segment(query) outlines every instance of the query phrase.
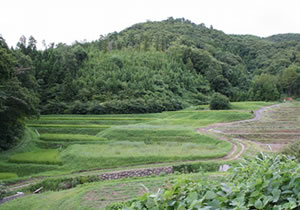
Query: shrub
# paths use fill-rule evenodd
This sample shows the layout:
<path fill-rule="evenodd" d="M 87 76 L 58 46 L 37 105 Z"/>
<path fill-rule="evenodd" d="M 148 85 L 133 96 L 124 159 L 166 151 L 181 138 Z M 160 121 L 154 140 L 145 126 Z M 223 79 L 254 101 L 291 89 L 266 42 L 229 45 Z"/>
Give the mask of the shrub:
<path fill-rule="evenodd" d="M 174 172 L 187 173 L 203 172 L 213 172 L 218 171 L 219 167 L 221 164 L 222 163 L 210 162 L 206 162 L 208 163 L 202 162 L 200 162 L 198 163 L 185 164 L 177 165 L 173 166 L 173 170 Z"/>
<path fill-rule="evenodd" d="M 230 104 L 229 99 L 225 96 L 219 93 L 215 93 L 212 97 L 211 101 L 210 102 L 210 109 L 213 110 L 219 110 L 230 109 Z"/>
<path fill-rule="evenodd" d="M 67 178 L 54 178 L 46 179 L 36 184 L 34 184 L 26 188 L 25 190 L 28 190 L 32 192 L 39 188 L 43 187 L 43 191 L 56 191 L 68 189 L 73 188 L 80 184 L 95 182 L 100 181 L 99 177 L 96 175 L 91 175 L 87 176 L 83 176 Z"/>
<path fill-rule="evenodd" d="M 140 198 L 129 203 L 120 206 L 128 206 L 122 209 L 214 209 L 298 209 L 300 202 L 300 164 L 284 155 L 272 156 L 267 156 L 261 154 L 255 158 L 249 161 L 245 161 L 238 166 L 231 170 L 231 175 L 226 177 L 222 182 L 208 180 L 204 179 L 197 182 L 182 178 L 175 181 L 153 195 L 146 194 Z"/>

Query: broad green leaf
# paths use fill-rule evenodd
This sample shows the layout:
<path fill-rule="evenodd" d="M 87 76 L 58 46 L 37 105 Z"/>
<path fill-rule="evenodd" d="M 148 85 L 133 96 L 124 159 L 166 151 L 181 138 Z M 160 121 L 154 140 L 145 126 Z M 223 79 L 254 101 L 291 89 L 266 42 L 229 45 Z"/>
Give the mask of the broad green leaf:
<path fill-rule="evenodd" d="M 206 199 L 209 199 L 210 200 L 215 198 L 216 196 L 216 194 L 212 191 L 207 191 L 206 196 L 205 194 Z"/>
<path fill-rule="evenodd" d="M 281 192 L 282 191 L 278 189 L 274 189 L 272 192 L 273 198 L 273 202 L 275 203 L 279 200 Z"/>
<path fill-rule="evenodd" d="M 167 202 L 167 205 L 170 206 L 174 206 L 176 202 L 176 200 L 171 200 Z"/>
<path fill-rule="evenodd" d="M 188 197 L 185 199 L 190 203 L 193 201 L 198 199 L 198 195 L 197 192 L 191 192 L 193 193 L 189 193 Z"/>
<path fill-rule="evenodd" d="M 263 203 L 259 200 L 257 200 L 254 205 L 255 207 L 255 208 L 259 209 L 263 209 Z"/>
<path fill-rule="evenodd" d="M 280 210 L 283 209 L 279 206 L 274 206 L 272 210 Z"/>

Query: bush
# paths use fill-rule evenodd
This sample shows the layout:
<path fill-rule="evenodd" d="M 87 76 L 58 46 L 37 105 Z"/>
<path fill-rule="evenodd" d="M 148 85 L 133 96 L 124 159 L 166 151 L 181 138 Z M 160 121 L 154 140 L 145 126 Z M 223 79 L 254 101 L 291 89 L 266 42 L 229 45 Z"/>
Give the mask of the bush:
<path fill-rule="evenodd" d="M 29 191 L 33 192 L 37 189 L 43 187 L 43 191 L 57 191 L 64 190 L 68 189 L 73 188 L 80 184 L 95 182 L 100 181 L 99 177 L 96 175 L 91 175 L 87 176 L 83 176 L 67 178 L 59 178 L 53 179 L 55 178 L 46 179 L 36 184 L 34 184 L 26 188 L 25 190 L 29 190 Z"/>
<path fill-rule="evenodd" d="M 185 164 L 177 165 L 173 166 L 173 171 L 176 172 L 185 173 L 189 173 L 204 172 L 213 172 L 218 171 L 219 167 L 220 167 L 221 163 L 211 162 L 200 162 L 198 163 Z"/>
<path fill-rule="evenodd" d="M 215 209 L 298 209 L 300 202 L 300 180 L 299 176 L 300 170 L 300 164 L 288 157 L 283 155 L 271 156 L 261 154 L 254 159 L 242 162 L 238 167 L 231 169 L 231 175 L 226 177 L 222 182 L 218 181 L 205 180 L 195 181 L 182 178 L 175 181 L 167 185 L 164 189 L 160 189 L 156 194 L 152 195 L 146 194 L 138 199 L 127 203 L 123 203 L 124 209 Z"/>
<path fill-rule="evenodd" d="M 230 109 L 230 104 L 229 99 L 225 96 L 219 93 L 215 93 L 212 97 L 211 101 L 210 102 L 210 109 L 213 110 L 219 110 Z"/>

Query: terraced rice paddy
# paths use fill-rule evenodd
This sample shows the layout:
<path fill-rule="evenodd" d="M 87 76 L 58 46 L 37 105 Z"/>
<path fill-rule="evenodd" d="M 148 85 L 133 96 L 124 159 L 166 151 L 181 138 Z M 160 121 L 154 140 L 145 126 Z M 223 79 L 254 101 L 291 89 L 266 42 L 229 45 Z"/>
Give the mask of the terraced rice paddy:
<path fill-rule="evenodd" d="M 215 133 L 211 136 L 208 132 L 197 134 L 196 130 L 220 131 L 229 136 L 237 138 L 232 140 L 244 143 L 247 138 L 260 144 L 276 142 L 285 143 L 299 140 L 299 117 L 300 105 L 296 103 L 290 104 L 282 104 L 272 108 L 262 114 L 259 119 L 239 122 L 233 122 L 252 118 L 252 108 L 270 104 L 264 102 L 234 103 L 236 110 L 222 111 L 199 111 L 191 109 L 175 112 L 168 112 L 157 114 L 136 115 L 76 116 L 42 116 L 40 120 L 34 120 L 28 123 L 29 131 L 32 135 L 31 139 L 12 152 L 0 157 L 0 176 L 9 179 L 19 179 L 25 176 L 35 174 L 58 177 L 79 176 L 83 174 L 95 174 L 116 171 L 121 171 L 126 167 L 131 170 L 140 167 L 146 168 L 157 167 L 157 163 L 164 166 L 180 164 L 184 161 L 193 161 L 214 160 L 205 163 L 209 164 L 232 160 L 226 156 L 231 157 L 243 152 L 244 144 L 232 144 L 227 141 L 218 140 L 222 133 Z M 37 196 L 41 199 L 46 199 L 42 202 L 37 201 L 35 196 L 28 196 L 17 201 L 10 202 L 1 206 L 7 209 L 18 206 L 33 206 L 38 208 L 43 207 L 46 201 L 49 208 L 67 208 L 77 206 L 84 208 L 101 208 L 113 202 L 127 200 L 144 192 L 145 188 L 139 186 L 134 177 L 132 181 L 121 180 L 110 182 L 102 182 L 95 184 L 86 184 L 63 192 L 47 192 Z M 162 177 L 142 178 L 141 182 L 151 190 L 157 190 L 156 181 L 160 186 L 167 178 Z M 127 187 L 134 196 L 128 194 Z M 102 169 L 90 171 L 88 169 Z"/>
<path fill-rule="evenodd" d="M 62 163 L 59 156 L 59 151 L 57 150 L 53 150 L 47 149 L 49 150 L 42 150 L 30 152 L 22 153 L 20 153 L 13 155 L 9 158 L 9 162 L 16 163 L 28 163 L 47 164 L 56 164 L 61 165 Z"/>
<path fill-rule="evenodd" d="M 259 143 L 268 144 L 285 144 L 295 142 L 300 140 L 300 103 L 295 102 L 293 103 L 287 103 L 272 107 L 270 110 L 263 112 L 259 120 L 257 121 L 251 121 L 240 123 L 233 123 L 227 126 L 220 126 L 215 129 L 220 130 L 226 134 L 234 137 L 254 141 Z"/>
<path fill-rule="evenodd" d="M 15 149 L 7 153 L 0 155 L 0 173 L 13 173 L 20 177 L 39 173 L 43 175 L 65 173 L 94 169 L 105 169 L 134 166 L 138 165 L 197 160 L 220 159 L 226 156 L 235 150 L 232 144 L 226 141 L 219 140 L 215 137 L 195 132 L 197 128 L 216 123 L 222 123 L 248 119 L 254 117 L 249 108 L 265 106 L 271 103 L 259 102 L 243 102 L 234 104 L 236 110 L 217 111 L 201 110 L 196 110 L 195 107 L 180 111 L 151 114 L 93 115 L 50 115 L 42 116 L 37 120 L 32 120 L 27 123 L 28 128 L 23 143 Z"/>
<path fill-rule="evenodd" d="M 14 173 L 18 176 L 22 176 L 42 172 L 53 171 L 53 174 L 58 173 L 77 171 L 91 169 L 101 169 L 131 166 L 137 165 L 178 161 L 215 159 L 224 157 L 232 150 L 232 146 L 229 142 L 218 140 L 216 138 L 196 133 L 196 128 L 217 122 L 225 122 L 246 119 L 254 116 L 248 111 L 210 111 L 182 110 L 184 111 L 158 113 L 156 114 L 134 114 L 112 115 L 50 115 L 42 116 L 38 119 L 29 121 L 26 140 L 20 147 L 4 155 L 0 156 L 0 172 L 5 173 Z"/>

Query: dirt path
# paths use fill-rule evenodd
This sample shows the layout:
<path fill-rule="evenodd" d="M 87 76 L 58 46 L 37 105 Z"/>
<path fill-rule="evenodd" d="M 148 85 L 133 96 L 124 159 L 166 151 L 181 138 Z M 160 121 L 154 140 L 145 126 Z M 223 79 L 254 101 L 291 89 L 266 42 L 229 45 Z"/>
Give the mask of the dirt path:
<path fill-rule="evenodd" d="M 219 131 L 214 129 L 205 127 L 206 128 L 197 129 L 197 133 L 201 134 L 208 135 L 212 136 L 220 140 L 230 142 L 228 143 L 232 144 L 232 149 L 225 157 L 213 159 L 214 160 L 225 160 L 230 161 L 238 159 L 243 153 L 246 147 L 245 144 L 241 143 L 242 142 L 238 139 L 234 139 L 236 140 L 234 141 L 223 135 L 221 135 Z M 236 153 L 238 149 L 238 145 L 240 145 L 241 149 L 236 155 Z"/>
<path fill-rule="evenodd" d="M 233 147 L 230 153 L 224 157 L 216 159 L 217 160 L 226 160 L 228 161 L 235 160 L 241 157 L 241 156 L 244 152 L 246 148 L 245 144 L 241 142 L 245 141 L 245 139 L 238 138 L 234 138 L 235 141 L 227 137 L 226 137 L 224 132 L 220 130 L 218 130 L 218 128 L 241 124 L 241 123 L 245 123 L 257 121 L 261 120 L 263 112 L 267 111 L 271 108 L 277 107 L 281 104 L 276 104 L 264 107 L 263 107 L 259 109 L 255 112 L 255 114 L 254 118 L 245 120 L 237 121 L 226 123 L 216 123 L 209 126 L 207 126 L 203 128 L 199 128 L 195 131 L 200 134 L 204 134 L 213 136 L 220 140 L 230 142 L 233 146 Z M 236 144 L 240 144 L 241 150 L 236 154 L 237 148 L 238 150 L 238 145 Z M 278 145 L 274 145 L 274 147 L 278 147 Z M 269 143 L 267 146 L 271 147 L 270 146 Z"/>

